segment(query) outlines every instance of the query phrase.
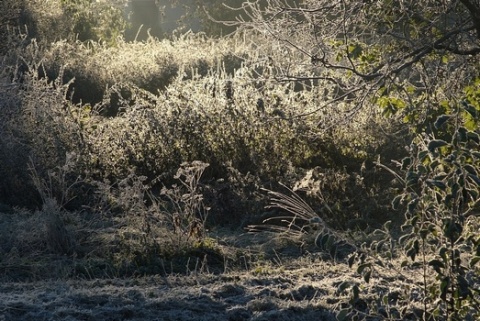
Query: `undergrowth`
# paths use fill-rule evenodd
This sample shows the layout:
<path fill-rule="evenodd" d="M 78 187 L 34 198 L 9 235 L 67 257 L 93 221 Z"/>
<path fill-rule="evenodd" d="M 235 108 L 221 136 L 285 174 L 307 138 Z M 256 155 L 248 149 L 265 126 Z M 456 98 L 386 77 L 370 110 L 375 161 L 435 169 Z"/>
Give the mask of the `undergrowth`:
<path fill-rule="evenodd" d="M 381 184 L 390 184 L 390 180 L 373 166 L 377 153 L 392 159 L 402 151 L 404 139 L 396 118 L 386 119 L 374 108 L 355 111 L 354 118 L 347 102 L 330 97 L 335 88 L 328 82 L 279 82 L 276 78 L 276 45 L 263 54 L 257 49 L 264 40 L 261 35 L 242 33 L 215 40 L 204 35 L 189 33 L 161 41 L 151 38 L 143 42 L 106 41 L 102 29 L 91 27 L 88 41 L 71 35 L 51 38 L 41 36 L 43 22 L 39 19 L 37 33 L 26 33 L 15 27 L 1 36 L 13 47 L 1 56 L 0 87 L 0 146 L 1 202 L 29 208 L 35 213 L 29 224 L 42 222 L 31 236 L 31 244 L 45 244 L 47 251 L 36 245 L 21 251 L 22 260 L 33 260 L 36 255 L 64 255 L 74 268 L 65 275 L 79 273 L 83 275 L 159 273 L 205 265 L 211 260 L 221 267 L 227 259 L 218 243 L 210 238 L 209 231 L 222 227 L 237 228 L 260 222 L 273 214 L 265 211 L 266 197 L 262 189 L 275 190 L 282 184 L 292 186 L 312 203 L 312 208 L 330 225 L 340 229 L 372 229 L 393 216 L 386 205 L 390 190 Z M 75 16 L 74 25 L 81 20 L 91 26 L 93 2 L 79 1 L 90 9 Z M 8 246 L 1 250 L 8 256 L 19 246 Z M 20 242 L 14 235 L 5 244 Z M 324 104 L 325 99 L 333 98 L 336 104 Z M 38 270 L 29 270 L 32 275 L 41 274 Z"/>

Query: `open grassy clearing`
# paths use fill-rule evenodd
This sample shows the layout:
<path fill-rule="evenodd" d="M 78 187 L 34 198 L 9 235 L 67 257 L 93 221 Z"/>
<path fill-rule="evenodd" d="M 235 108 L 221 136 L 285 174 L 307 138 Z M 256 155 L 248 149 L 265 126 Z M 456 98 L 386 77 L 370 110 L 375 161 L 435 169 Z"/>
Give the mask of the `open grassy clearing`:
<path fill-rule="evenodd" d="M 186 273 L 131 277 L 115 277 L 88 279 L 71 278 L 60 279 L 53 275 L 51 280 L 28 282 L 2 282 L 0 289 L 0 314 L 6 320 L 207 320 L 336 320 L 336 314 L 344 307 L 354 305 L 358 313 L 367 312 L 367 304 L 382 305 L 385 313 L 389 312 L 393 316 L 403 315 L 402 320 L 418 320 L 420 311 L 420 274 L 418 270 L 402 270 L 406 277 L 400 277 L 396 272 L 385 269 L 376 274 L 368 284 L 362 282 L 361 276 L 344 262 L 334 263 L 331 259 L 323 260 L 319 253 L 311 253 L 300 256 L 285 255 L 281 252 L 293 250 L 280 247 L 275 239 L 277 235 L 230 235 L 230 239 L 242 247 L 236 249 L 226 238 L 223 243 L 231 250 L 247 249 L 253 254 L 264 253 L 270 257 L 253 263 L 245 261 L 245 268 L 228 269 L 222 273 L 211 273 L 207 264 L 192 270 L 185 266 Z M 341 289 L 341 284 L 360 285 L 361 299 L 354 300 L 350 288 Z M 388 304 L 377 300 L 380 292 L 388 297 Z M 368 320 L 382 320 L 385 315 L 367 317 Z"/>
<path fill-rule="evenodd" d="M 82 257 L 60 255 L 49 252 L 49 243 L 43 234 L 47 226 L 41 213 L 17 212 L 2 213 L 2 244 L 14 243 L 10 253 L 2 253 L 0 296 L 0 315 L 7 320 L 250 320 L 335 320 L 343 310 L 348 321 L 355 315 L 364 320 L 382 320 L 387 319 L 420 320 L 423 309 L 422 285 L 425 280 L 429 286 L 436 287 L 435 275 L 423 279 L 421 264 L 402 266 L 404 260 L 410 260 L 399 251 L 393 260 L 381 256 L 371 257 L 384 263 L 375 267 L 369 282 L 365 282 L 359 263 L 349 267 L 347 257 L 352 254 L 352 248 L 347 247 L 333 254 L 316 246 L 315 234 L 298 234 L 262 232 L 252 233 L 229 229 L 216 229 L 209 232 L 213 245 L 208 249 L 200 249 L 166 260 L 158 261 L 156 271 L 150 261 L 149 271 L 142 265 L 129 270 L 113 264 L 111 256 L 94 250 L 96 246 L 115 252 L 119 233 L 114 226 L 99 228 L 91 236 L 90 255 Z M 470 275 L 471 282 L 480 287 L 479 276 Z M 94 234 L 110 240 L 107 244 L 95 240 Z M 367 240 L 360 233 L 356 238 L 359 244 Z"/>

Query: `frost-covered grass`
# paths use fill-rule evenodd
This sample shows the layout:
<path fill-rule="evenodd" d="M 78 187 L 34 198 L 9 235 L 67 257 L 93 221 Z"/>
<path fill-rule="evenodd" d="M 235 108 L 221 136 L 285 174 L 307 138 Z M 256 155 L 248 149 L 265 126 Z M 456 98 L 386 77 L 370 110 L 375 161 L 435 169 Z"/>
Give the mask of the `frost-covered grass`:
<path fill-rule="evenodd" d="M 113 320 L 117 319 L 148 320 L 303 320 L 309 319 L 334 320 L 343 308 L 353 306 L 359 317 L 371 320 L 384 320 L 387 316 L 404 320 L 418 320 L 421 316 L 419 288 L 421 284 L 419 271 L 403 269 L 400 273 L 390 268 L 377 271 L 368 284 L 362 282 L 359 274 L 342 262 L 323 261 L 314 253 L 295 258 L 282 254 L 282 247 L 269 249 L 276 257 L 275 261 L 261 260 L 246 263 L 244 268 L 227 270 L 220 274 L 210 272 L 208 268 L 193 270 L 188 273 L 131 277 L 113 276 L 99 279 L 79 278 L 63 279 L 54 275 L 49 281 L 19 282 L 2 282 L 0 286 L 0 315 L 7 320 L 29 320 L 36 319 L 59 320 Z M 244 250 L 248 248 L 252 255 L 263 248 L 258 242 L 266 242 L 270 237 L 270 247 L 273 243 L 272 235 L 267 237 L 259 235 L 237 235 L 229 241 L 230 247 Z M 385 313 L 367 316 L 368 306 L 374 306 Z M 359 297 L 355 298 L 351 288 L 355 285 L 360 285 Z M 394 261 L 392 266 L 399 267 L 400 261 Z"/>

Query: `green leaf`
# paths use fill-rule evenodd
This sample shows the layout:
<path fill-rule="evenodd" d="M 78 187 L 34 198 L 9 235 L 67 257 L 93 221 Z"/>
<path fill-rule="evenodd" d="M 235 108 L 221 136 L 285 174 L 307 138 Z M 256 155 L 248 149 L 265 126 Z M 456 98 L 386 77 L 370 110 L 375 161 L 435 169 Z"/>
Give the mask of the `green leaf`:
<path fill-rule="evenodd" d="M 443 231 L 444 229 L 444 234 L 452 243 L 456 242 L 462 233 L 463 229 L 462 225 L 449 219 L 447 220 L 446 221 L 445 219 Z"/>
<path fill-rule="evenodd" d="M 452 118 L 452 116 L 446 115 L 440 115 L 436 120 L 434 124 L 435 128 L 439 129 L 441 127 L 450 119 Z"/>
<path fill-rule="evenodd" d="M 363 277 L 365 282 L 368 283 L 369 283 L 369 282 L 371 275 L 372 270 L 370 269 L 364 273 Z"/>
<path fill-rule="evenodd" d="M 412 236 L 414 234 L 410 233 L 412 234 L 405 234 L 400 237 L 398 242 L 400 243 L 398 244 L 402 244 Z"/>
<path fill-rule="evenodd" d="M 347 281 L 342 281 L 344 282 L 340 283 L 336 290 L 337 295 L 339 295 L 345 291 L 346 289 L 350 287 L 351 283 Z"/>
<path fill-rule="evenodd" d="M 327 233 L 323 234 L 320 234 L 318 235 L 316 240 L 315 245 L 321 249 L 325 250 L 329 249 L 328 246 L 330 239 L 330 235 Z"/>
<path fill-rule="evenodd" d="M 361 55 L 363 51 L 362 47 L 358 44 L 354 44 L 356 45 L 350 45 L 348 49 L 350 56 L 351 57 L 355 59 L 356 59 Z"/>
<path fill-rule="evenodd" d="M 448 177 L 448 175 L 444 173 L 442 173 L 440 174 L 435 176 L 434 179 L 437 180 L 443 180 Z"/>
<path fill-rule="evenodd" d="M 423 240 L 425 240 L 427 236 L 430 232 L 431 231 L 427 228 L 423 228 L 419 230 L 418 233 Z"/>
<path fill-rule="evenodd" d="M 418 165 L 417 168 L 417 172 L 419 175 L 423 175 L 428 173 L 430 171 L 427 168 L 428 165 L 430 161 L 430 157 L 429 157 L 425 159 L 424 163 Z"/>
<path fill-rule="evenodd" d="M 458 293 L 458 295 L 459 299 L 463 300 L 465 299 L 471 294 L 469 282 L 461 275 L 457 275 Z"/>
<path fill-rule="evenodd" d="M 406 255 L 413 261 L 415 260 L 417 253 L 413 248 L 411 248 L 407 250 Z"/>
<path fill-rule="evenodd" d="M 403 170 L 407 170 L 408 168 L 412 163 L 412 158 L 408 157 L 406 157 L 402 159 L 402 163 L 401 168 Z"/>
<path fill-rule="evenodd" d="M 433 187 L 437 187 L 441 189 L 441 190 L 445 190 L 447 186 L 446 185 L 443 181 L 431 179 L 427 179 L 425 182 L 430 186 Z"/>
<path fill-rule="evenodd" d="M 371 263 L 362 263 L 364 264 L 360 264 L 357 268 L 357 273 L 359 274 L 363 274 L 364 270 L 367 268 L 371 268 Z"/>
<path fill-rule="evenodd" d="M 353 254 L 349 256 L 348 261 L 348 265 L 350 269 L 353 265 L 355 261 L 356 257 L 356 253 L 353 253 Z"/>
<path fill-rule="evenodd" d="M 398 209 L 403 199 L 403 196 L 402 195 L 398 195 L 392 200 L 391 204 L 393 209 L 396 210 Z"/>
<path fill-rule="evenodd" d="M 461 142 L 465 142 L 467 141 L 467 137 L 468 131 L 466 128 L 462 127 L 460 127 L 457 131 L 457 136 L 459 141 Z"/>
<path fill-rule="evenodd" d="M 414 240 L 410 241 L 406 248 L 406 255 L 411 258 L 412 262 L 413 260 L 414 262 L 417 255 L 419 252 L 419 241 L 417 240 Z"/>
<path fill-rule="evenodd" d="M 407 206 L 407 211 L 411 214 L 413 215 L 415 211 L 417 205 L 419 201 L 417 200 L 419 199 L 415 199 L 411 201 L 410 201 Z"/>
<path fill-rule="evenodd" d="M 468 174 L 468 176 L 473 182 L 477 184 L 477 186 L 480 186 L 480 178 L 478 176 L 474 175 Z"/>
<path fill-rule="evenodd" d="M 465 164 L 463 167 L 467 172 L 473 175 L 478 176 L 478 174 L 476 168 L 469 164 Z"/>
<path fill-rule="evenodd" d="M 456 198 L 458 193 L 460 189 L 460 187 L 458 183 L 454 183 L 451 187 L 451 195 L 454 200 Z"/>
<path fill-rule="evenodd" d="M 468 113 L 475 119 L 479 118 L 478 117 L 478 113 L 477 109 L 473 106 L 464 101 L 462 101 L 462 105 L 464 110 Z"/>
<path fill-rule="evenodd" d="M 450 278 L 447 276 L 443 278 L 440 284 L 440 288 L 441 292 L 440 298 L 444 301 L 446 300 L 446 298 L 448 290 L 450 283 Z"/>
<path fill-rule="evenodd" d="M 353 299 L 355 301 L 359 299 L 360 291 L 360 290 L 357 284 L 352 287 Z"/>
<path fill-rule="evenodd" d="M 480 260 L 480 256 L 475 256 L 470 260 L 469 265 L 472 269 Z"/>
<path fill-rule="evenodd" d="M 428 263 L 438 274 L 443 275 L 442 269 L 446 268 L 445 267 L 445 265 L 442 261 L 435 259 L 433 260 L 432 260 Z"/>
<path fill-rule="evenodd" d="M 381 297 L 381 302 L 382 300 L 383 305 L 386 305 L 384 306 L 388 305 L 388 301 L 389 301 L 388 295 L 385 295 Z"/>
<path fill-rule="evenodd" d="M 336 318 L 339 321 L 343 321 L 347 320 L 348 315 L 349 313 L 349 309 L 343 309 L 341 310 L 337 313 Z"/>
<path fill-rule="evenodd" d="M 385 241 L 381 240 L 383 241 L 379 241 L 376 245 L 375 249 L 376 253 L 380 253 L 384 251 L 382 251 L 384 244 L 385 246 Z"/>
<path fill-rule="evenodd" d="M 467 134 L 467 137 L 469 141 L 473 141 L 478 144 L 480 144 L 480 137 L 477 133 L 469 131 Z"/>
<path fill-rule="evenodd" d="M 451 201 L 453 200 L 453 196 L 451 194 L 447 194 L 445 197 L 444 201 L 443 203 L 448 206 L 449 206 Z"/>
<path fill-rule="evenodd" d="M 436 150 L 437 149 L 444 146 L 447 146 L 448 144 L 446 141 L 437 139 L 438 140 L 433 140 L 429 142 L 428 146 L 428 150 L 432 153 L 434 153 Z"/>
<path fill-rule="evenodd" d="M 382 260 L 377 260 L 376 259 L 375 264 L 383 268 L 385 267 L 385 265 Z"/>
<path fill-rule="evenodd" d="M 430 156 L 428 151 L 424 150 L 423 150 L 418 153 L 418 158 L 421 162 L 425 164 L 425 163 L 430 162 Z"/>
<path fill-rule="evenodd" d="M 448 249 L 446 247 L 443 247 L 439 250 L 439 254 L 445 264 L 448 262 Z"/>
<path fill-rule="evenodd" d="M 407 188 L 418 183 L 419 175 L 418 173 L 412 171 L 408 171 L 406 177 Z"/>
<path fill-rule="evenodd" d="M 476 151 L 472 151 L 471 154 L 473 156 L 477 159 L 480 159 L 480 152 Z"/>

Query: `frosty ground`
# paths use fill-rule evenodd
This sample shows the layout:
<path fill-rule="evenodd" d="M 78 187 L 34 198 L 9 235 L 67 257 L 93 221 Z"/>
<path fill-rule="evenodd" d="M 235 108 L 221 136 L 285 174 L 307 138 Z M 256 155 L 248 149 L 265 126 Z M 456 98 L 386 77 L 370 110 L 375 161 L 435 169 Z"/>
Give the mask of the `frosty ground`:
<path fill-rule="evenodd" d="M 361 284 L 362 294 L 368 296 L 381 293 L 395 293 L 408 292 L 409 285 L 399 275 L 384 273 L 381 278 L 372 279 L 368 285 L 359 276 L 354 268 L 349 268 L 346 263 L 322 258 L 318 253 L 311 253 L 293 258 L 288 258 L 279 253 L 277 260 L 266 260 L 247 268 L 226 270 L 222 273 L 212 273 L 205 269 L 182 274 L 158 275 L 125 278 L 119 277 L 96 279 L 82 279 L 78 278 L 60 279 L 54 277 L 50 280 L 30 282 L 4 282 L 0 284 L 0 320 L 104 320 L 109 321 L 132 320 L 191 320 L 202 321 L 229 320 L 233 321 L 250 320 L 336 320 L 336 315 L 342 308 L 347 307 L 351 297 L 351 291 L 339 289 L 339 285 L 346 281 L 352 284 Z"/>
<path fill-rule="evenodd" d="M 125 279 L 79 280 L 47 281 L 28 283 L 9 283 L 0 285 L 0 320 L 187 320 L 334 320 L 334 313 L 327 308 L 340 299 L 334 297 L 334 286 L 349 276 L 345 275 L 332 275 L 323 263 L 309 264 L 308 268 L 296 267 L 291 269 L 277 268 L 257 272 L 231 273 L 216 275 L 204 273 L 196 275 L 180 275 L 164 277 L 156 276 Z"/>

